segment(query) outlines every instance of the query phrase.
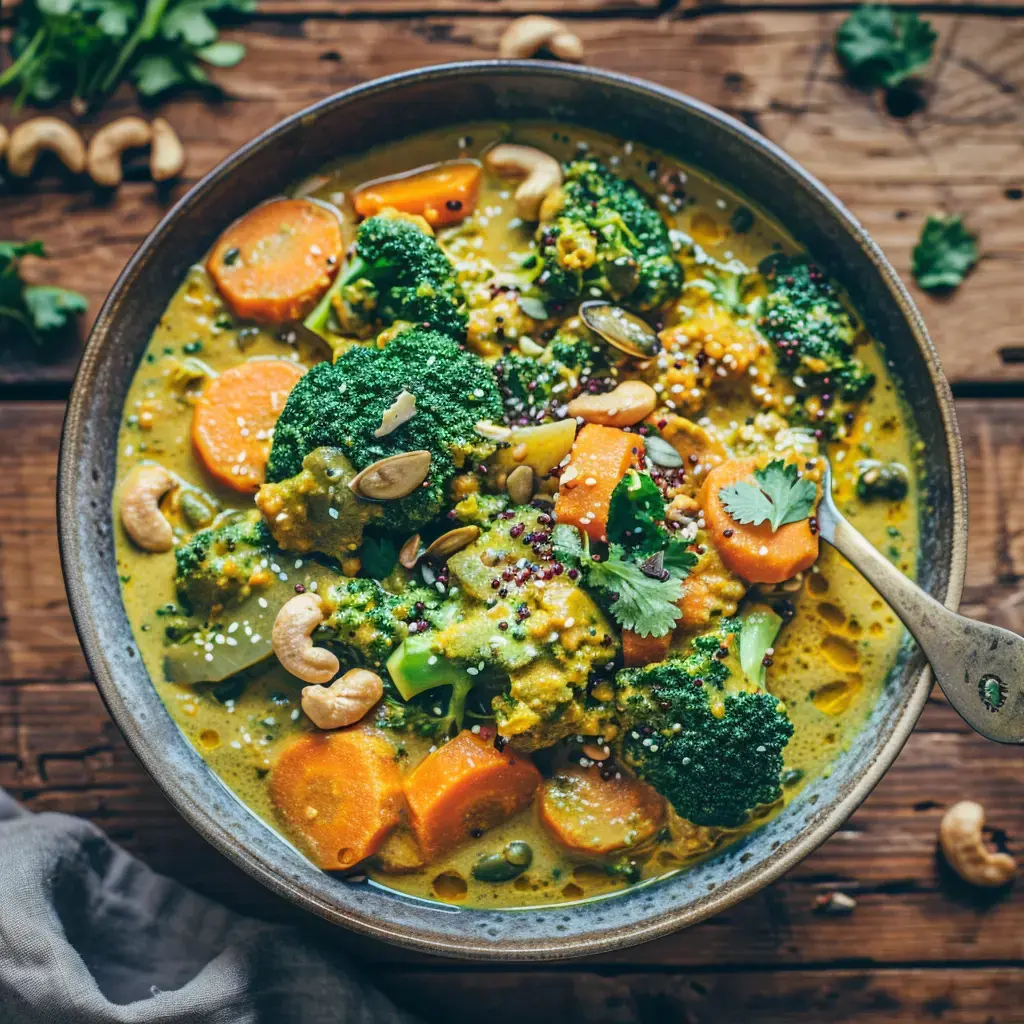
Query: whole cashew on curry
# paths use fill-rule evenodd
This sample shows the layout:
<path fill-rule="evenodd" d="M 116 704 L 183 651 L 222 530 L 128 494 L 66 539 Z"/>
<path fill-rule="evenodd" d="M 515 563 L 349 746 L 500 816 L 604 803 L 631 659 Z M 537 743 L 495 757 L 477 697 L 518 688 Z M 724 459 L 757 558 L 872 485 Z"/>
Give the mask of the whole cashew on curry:
<path fill-rule="evenodd" d="M 380 676 L 369 670 L 358 668 L 349 671 L 328 686 L 314 685 L 303 687 L 301 701 L 302 710 L 318 728 L 326 730 L 352 725 L 360 720 L 380 699 L 383 693 L 383 684 Z"/>
<path fill-rule="evenodd" d="M 130 538 L 140 548 L 149 552 L 167 552 L 173 545 L 173 531 L 171 525 L 160 509 L 160 501 L 177 483 L 175 477 L 161 465 L 143 464 L 134 468 L 126 479 L 121 493 L 120 506 L 121 521 Z"/>
<path fill-rule="evenodd" d="M 559 190 L 563 180 L 561 168 L 557 160 L 549 154 L 533 147 L 514 144 L 498 144 L 485 154 L 484 161 L 488 169 L 499 176 L 521 180 L 514 197 L 518 216 L 527 221 L 537 221 L 542 205 L 549 195 L 553 195 Z"/>
<path fill-rule="evenodd" d="M 1006 884 L 1016 875 L 1017 865 L 1013 857 L 1006 853 L 994 851 L 986 844 L 982 831 L 985 821 L 984 807 L 974 801 L 960 801 L 948 809 L 940 823 L 939 834 L 940 845 L 948 863 L 959 876 L 972 885 L 995 888 Z"/>

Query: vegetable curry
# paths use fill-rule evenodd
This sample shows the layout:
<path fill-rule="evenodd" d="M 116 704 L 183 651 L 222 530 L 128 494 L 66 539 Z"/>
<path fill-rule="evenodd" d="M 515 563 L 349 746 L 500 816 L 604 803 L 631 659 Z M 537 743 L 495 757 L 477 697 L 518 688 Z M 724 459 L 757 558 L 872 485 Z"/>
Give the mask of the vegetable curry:
<path fill-rule="evenodd" d="M 627 142 L 556 126 L 479 124 L 407 140 L 328 168 L 240 218 L 186 276 L 147 346 L 123 412 L 114 510 L 124 602 L 153 683 L 188 739 L 238 797 L 319 866 L 345 879 L 466 906 L 518 906 L 583 899 L 688 867 L 766 821 L 839 756 L 863 723 L 899 652 L 903 629 L 877 595 L 815 532 L 824 451 L 832 458 L 838 504 L 908 576 L 916 571 L 918 490 L 913 429 L 881 354 L 836 285 L 770 219 L 698 172 Z"/>

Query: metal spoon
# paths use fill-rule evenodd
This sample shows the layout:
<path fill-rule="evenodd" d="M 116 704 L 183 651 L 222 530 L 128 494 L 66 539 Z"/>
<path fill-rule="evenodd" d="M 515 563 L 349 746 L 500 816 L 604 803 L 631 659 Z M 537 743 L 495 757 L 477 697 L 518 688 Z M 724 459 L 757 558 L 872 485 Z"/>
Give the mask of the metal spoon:
<path fill-rule="evenodd" d="M 887 602 L 921 647 L 943 692 L 961 717 L 975 730 L 987 738 L 1001 743 L 1024 744 L 1024 638 L 1000 627 L 979 622 L 950 611 L 915 584 L 869 543 L 838 511 L 831 494 L 831 468 L 826 461 L 822 498 L 817 511 L 819 534 L 849 560 Z"/>

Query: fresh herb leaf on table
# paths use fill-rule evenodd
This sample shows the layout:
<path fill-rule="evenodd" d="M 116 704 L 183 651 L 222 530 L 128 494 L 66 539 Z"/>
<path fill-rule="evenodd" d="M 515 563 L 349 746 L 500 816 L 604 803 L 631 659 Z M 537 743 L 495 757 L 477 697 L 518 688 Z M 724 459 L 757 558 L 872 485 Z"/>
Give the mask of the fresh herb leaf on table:
<path fill-rule="evenodd" d="M 671 632 L 682 613 L 677 603 L 682 597 L 682 581 L 675 576 L 662 580 L 646 575 L 639 564 L 626 560 L 623 548 L 613 543 L 607 560 L 587 563 L 587 583 L 617 597 L 610 604 L 611 613 L 621 628 L 630 630 L 642 637 L 659 637 Z"/>
<path fill-rule="evenodd" d="M 737 523 L 757 525 L 766 521 L 770 523 L 773 532 L 777 531 L 781 526 L 806 519 L 814 506 L 817 495 L 816 485 L 810 480 L 800 477 L 795 466 L 776 459 L 763 468 L 753 471 L 753 482 L 743 480 L 720 491 L 719 496 L 728 513 Z"/>
<path fill-rule="evenodd" d="M 16 90 L 15 107 L 27 101 L 44 104 L 67 98 L 78 113 L 98 104 L 127 76 L 133 80 L 142 96 L 154 96 L 172 87 L 184 85 L 211 86 L 202 64 L 229 68 L 241 60 L 246 50 L 240 43 L 218 40 L 217 18 L 249 14 L 256 8 L 253 0 L 27 0 L 20 5 L 10 47 L 13 62 L 0 76 L 0 89 Z"/>
<path fill-rule="evenodd" d="M 86 299 L 79 293 L 53 286 L 26 285 L 20 275 L 20 260 L 27 255 L 46 257 L 43 243 L 39 241 L 21 242 L 0 242 L 0 322 L 7 321 L 20 326 L 22 333 L 40 344 L 47 335 L 64 328 L 74 316 L 86 310 Z"/>
<path fill-rule="evenodd" d="M 977 238 L 965 229 L 959 216 L 940 217 L 931 215 L 926 220 L 918 243 L 913 250 L 913 274 L 920 287 L 926 290 L 952 289 L 958 286 L 978 260 Z"/>
<path fill-rule="evenodd" d="M 931 59 L 937 34 L 928 21 L 920 19 L 913 11 L 896 11 L 886 5 L 862 5 L 854 10 L 838 29 L 835 43 L 838 56 L 853 78 L 865 84 L 893 88 L 900 85 L 915 72 L 924 67 Z"/>

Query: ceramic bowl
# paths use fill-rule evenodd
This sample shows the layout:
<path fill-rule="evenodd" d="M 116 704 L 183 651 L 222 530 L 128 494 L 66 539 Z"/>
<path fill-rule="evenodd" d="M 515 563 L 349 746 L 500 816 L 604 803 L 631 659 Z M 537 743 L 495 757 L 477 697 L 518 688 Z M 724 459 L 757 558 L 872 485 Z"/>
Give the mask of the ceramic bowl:
<path fill-rule="evenodd" d="M 334 923 L 404 946 L 448 956 L 518 960 L 580 956 L 635 944 L 700 921 L 743 899 L 792 868 L 844 822 L 889 768 L 914 726 L 930 689 L 930 675 L 909 646 L 853 747 L 841 756 L 829 778 L 812 784 L 787 809 L 749 837 L 688 871 L 603 898 L 539 909 L 473 910 L 415 900 L 369 885 L 354 885 L 319 870 L 238 801 L 210 770 L 167 714 L 140 659 L 121 601 L 115 564 L 111 512 L 117 436 L 122 403 L 146 341 L 187 269 L 234 218 L 329 161 L 428 129 L 480 120 L 552 120 L 584 126 L 650 145 L 708 172 L 772 215 L 846 288 L 874 336 L 881 339 L 921 434 L 928 502 L 922 504 L 920 582 L 935 597 L 955 608 L 963 585 L 966 544 L 964 465 L 951 396 L 922 320 L 890 265 L 859 223 L 823 186 L 763 137 L 701 102 L 644 82 L 588 68 L 528 61 L 449 64 L 392 76 L 332 96 L 280 123 L 232 155 L 193 188 L 147 238 L 122 273 L 96 321 L 70 398 L 62 445 L 59 480 L 60 539 L 65 578 L 79 637 L 103 698 L 132 749 L 175 807 L 214 847 L 273 890 Z"/>

